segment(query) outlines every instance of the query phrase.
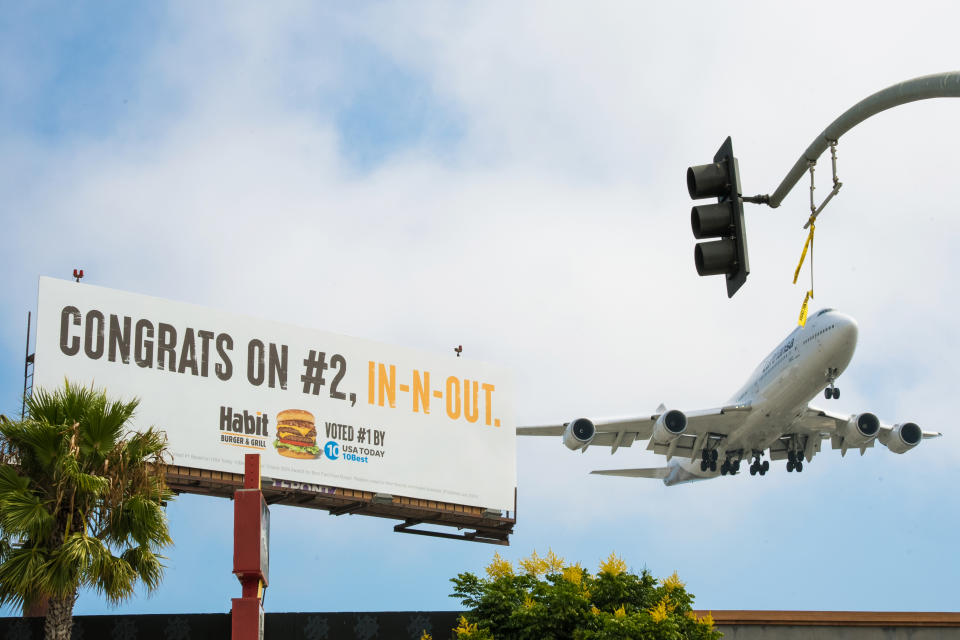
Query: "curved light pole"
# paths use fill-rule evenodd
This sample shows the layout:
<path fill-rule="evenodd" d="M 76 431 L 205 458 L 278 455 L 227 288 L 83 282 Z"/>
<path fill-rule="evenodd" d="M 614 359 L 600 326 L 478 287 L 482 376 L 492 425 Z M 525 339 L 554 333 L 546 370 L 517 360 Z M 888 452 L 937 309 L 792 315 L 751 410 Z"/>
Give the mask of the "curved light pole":
<path fill-rule="evenodd" d="M 832 142 L 838 141 L 841 136 L 858 124 L 878 113 L 903 104 L 926 99 L 948 97 L 960 97 L 960 70 L 919 77 L 905 81 L 882 90 L 857 103 L 832 122 L 808 147 L 796 162 L 772 195 L 761 195 L 742 198 L 747 202 L 766 204 L 774 208 L 778 207 L 786 196 L 808 169 L 810 162 L 816 161 Z"/>

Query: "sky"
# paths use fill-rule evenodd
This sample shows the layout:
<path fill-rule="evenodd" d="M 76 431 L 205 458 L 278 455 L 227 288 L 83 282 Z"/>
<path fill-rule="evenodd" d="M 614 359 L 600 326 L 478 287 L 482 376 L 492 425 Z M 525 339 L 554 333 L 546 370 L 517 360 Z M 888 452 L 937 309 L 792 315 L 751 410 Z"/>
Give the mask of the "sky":
<path fill-rule="evenodd" d="M 652 413 L 660 402 L 686 411 L 722 404 L 796 323 L 810 271 L 792 286 L 809 210 L 808 181 L 803 179 L 778 209 L 746 204 L 751 275 L 738 295 L 728 300 L 722 279 L 695 275 L 685 168 L 710 161 L 726 136 L 732 136 L 745 194 L 770 193 L 818 133 L 858 100 L 905 79 L 958 69 L 955 27 L 960 7 L 949 2 L 849 4 L 558 2 L 440 2 L 18 3 L 0 12 L 0 274 L 0 412 L 19 416 L 27 313 L 36 309 L 37 279 L 84 269 L 88 283 L 436 352 L 462 344 L 465 356 L 510 370 L 518 425 Z M 482 572 L 496 551 L 512 561 L 547 550 L 592 569 L 613 550 L 635 571 L 680 575 L 702 609 L 957 610 L 960 433 L 954 423 L 960 212 L 949 186 L 956 181 L 956 99 L 911 103 L 877 115 L 842 137 L 838 149 L 841 191 L 817 221 L 813 308 L 836 307 L 859 321 L 859 345 L 831 410 L 875 413 L 887 424 L 910 420 L 945 435 L 901 456 L 877 446 L 862 457 L 826 450 L 797 475 L 776 462 L 764 478 L 746 474 L 671 488 L 651 480 L 589 476 L 590 469 L 660 465 L 643 447 L 572 453 L 552 437 L 517 441 L 518 522 L 509 548 L 394 534 L 391 521 L 278 506 L 272 508 L 272 567 L 265 611 L 457 610 L 449 579 L 463 571 Z M 225 612 L 241 589 L 231 573 L 232 502 L 184 494 L 167 507 L 173 539 L 163 585 L 118 607 L 122 613 Z M 111 613 L 95 593 L 83 592 L 75 614 Z M 818 202 L 830 191 L 826 155 L 816 170 Z"/>

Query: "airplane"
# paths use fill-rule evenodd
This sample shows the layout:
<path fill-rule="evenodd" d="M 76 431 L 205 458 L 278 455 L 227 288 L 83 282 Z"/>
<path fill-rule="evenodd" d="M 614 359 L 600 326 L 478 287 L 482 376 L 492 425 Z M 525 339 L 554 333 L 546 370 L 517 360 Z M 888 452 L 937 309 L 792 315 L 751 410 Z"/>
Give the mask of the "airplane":
<path fill-rule="evenodd" d="M 517 427 L 517 436 L 562 436 L 562 443 L 572 450 L 584 451 L 591 446 L 610 446 L 611 454 L 638 441 L 648 440 L 647 449 L 667 457 L 668 466 L 656 468 L 595 470 L 593 474 L 660 479 L 668 486 L 738 474 L 743 460 L 751 458 L 750 474 L 764 476 L 770 469 L 770 461 L 786 459 L 787 472 L 800 472 L 821 449 L 822 441 L 827 439 L 844 457 L 849 449 L 859 449 L 862 456 L 878 440 L 892 452 L 902 454 L 918 445 L 922 439 L 940 437 L 941 433 L 924 431 L 913 421 L 884 426 L 872 412 L 846 415 L 807 405 L 823 389 L 826 400 L 840 398 L 840 389 L 834 384 L 851 361 L 857 342 L 858 328 L 854 318 L 827 307 L 817 312 L 802 326 L 796 327 L 760 364 L 739 391 L 723 407 L 687 412 L 661 406 L 651 416 L 594 421 L 583 417 L 561 425 Z M 761 460 L 768 451 L 770 460 Z"/>

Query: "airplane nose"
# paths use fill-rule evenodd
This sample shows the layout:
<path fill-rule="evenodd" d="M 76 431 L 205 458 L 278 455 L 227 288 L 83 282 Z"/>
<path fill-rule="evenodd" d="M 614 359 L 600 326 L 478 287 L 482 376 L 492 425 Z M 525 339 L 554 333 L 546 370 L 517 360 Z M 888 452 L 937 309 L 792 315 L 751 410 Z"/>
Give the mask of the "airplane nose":
<path fill-rule="evenodd" d="M 856 347 L 858 336 L 858 327 L 856 321 L 851 317 L 847 315 L 835 312 L 833 320 L 834 328 L 832 339 L 838 349 L 848 350 L 851 354 Z"/>

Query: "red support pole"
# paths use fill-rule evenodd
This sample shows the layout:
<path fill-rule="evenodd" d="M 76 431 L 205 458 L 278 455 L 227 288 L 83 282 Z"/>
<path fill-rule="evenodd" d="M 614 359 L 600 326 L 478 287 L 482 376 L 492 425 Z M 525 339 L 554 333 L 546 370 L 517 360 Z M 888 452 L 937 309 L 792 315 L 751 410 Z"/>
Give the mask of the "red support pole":
<path fill-rule="evenodd" d="M 242 591 L 241 598 L 232 598 L 232 640 L 263 640 L 263 630 L 262 592 L 268 583 L 269 561 L 269 511 L 260 489 L 260 463 L 259 454 L 246 454 L 245 459 L 244 488 L 236 491 L 234 495 L 234 562 L 233 572 L 241 583 Z"/>
<path fill-rule="evenodd" d="M 261 485 L 260 460 L 259 454 L 245 454 L 245 460 L 244 483 L 244 489 L 252 489 L 261 490 Z"/>

